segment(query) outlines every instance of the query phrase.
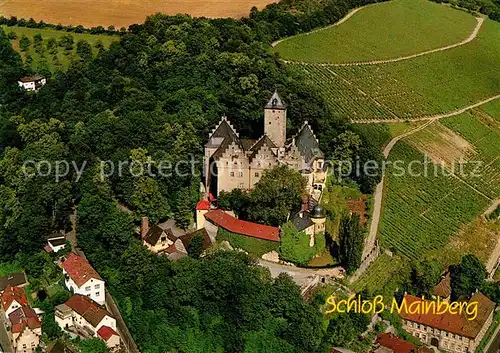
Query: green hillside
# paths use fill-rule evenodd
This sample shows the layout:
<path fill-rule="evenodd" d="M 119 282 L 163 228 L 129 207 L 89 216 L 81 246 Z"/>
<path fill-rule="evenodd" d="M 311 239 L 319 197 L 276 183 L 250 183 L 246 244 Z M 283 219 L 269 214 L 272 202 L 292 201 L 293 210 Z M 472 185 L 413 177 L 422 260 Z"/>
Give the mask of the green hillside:
<path fill-rule="evenodd" d="M 275 49 L 284 59 L 297 61 L 314 62 L 332 62 L 337 63 L 386 59 L 412 54 L 460 42 L 468 37 L 476 25 L 476 19 L 467 13 L 425 0 L 395 0 L 388 2 L 369 6 L 360 10 L 344 23 L 306 35 L 300 35 L 286 40 L 277 45 Z"/>
<path fill-rule="evenodd" d="M 310 80 L 322 93 L 334 112 L 349 119 L 357 120 L 411 118 L 448 112 L 474 103 L 500 93 L 500 29 L 500 23 L 486 19 L 476 39 L 470 43 L 456 48 L 408 60 L 385 64 L 341 67 L 312 65 L 293 65 L 304 72 Z"/>
<path fill-rule="evenodd" d="M 28 65 L 37 70 L 47 70 L 54 71 L 59 68 L 67 68 L 71 61 L 79 59 L 76 49 L 77 42 L 83 40 L 89 43 L 95 56 L 98 50 L 96 46 L 102 44 L 104 48 L 108 48 L 112 42 L 120 40 L 118 36 L 100 35 L 96 35 L 84 33 L 72 33 L 49 29 L 43 29 L 33 28 L 0 26 L 8 35 L 11 32 L 15 33 L 15 38 L 11 39 L 14 49 L 20 53 L 25 63 L 28 57 Z M 64 48 L 59 42 L 64 36 L 71 36 L 74 42 L 71 49 Z M 41 35 L 43 40 L 43 46 L 40 50 L 35 50 L 34 37 L 37 33 Z M 23 51 L 20 47 L 20 41 L 23 36 L 27 37 L 31 43 L 27 51 Z M 54 39 L 58 42 L 56 48 L 52 50 L 49 47 L 49 40 Z"/>

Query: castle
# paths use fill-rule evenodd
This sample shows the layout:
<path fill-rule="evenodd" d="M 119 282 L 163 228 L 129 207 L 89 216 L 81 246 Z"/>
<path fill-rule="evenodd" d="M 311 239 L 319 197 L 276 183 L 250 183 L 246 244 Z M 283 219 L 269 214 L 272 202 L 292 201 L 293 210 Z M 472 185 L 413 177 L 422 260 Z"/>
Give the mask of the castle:
<path fill-rule="evenodd" d="M 212 131 L 204 148 L 204 176 L 205 186 L 208 192 L 216 196 L 222 191 L 230 191 L 234 189 L 251 190 L 260 179 L 265 171 L 279 165 L 286 165 L 302 174 L 307 179 L 307 192 L 317 200 L 324 186 L 326 176 L 324 155 L 319 146 L 319 142 L 315 136 L 310 125 L 306 122 L 302 125 L 297 134 L 288 139 L 286 135 L 287 119 L 287 106 L 276 91 L 264 108 L 264 135 L 257 140 L 253 140 L 240 138 L 238 133 L 225 116 Z"/>

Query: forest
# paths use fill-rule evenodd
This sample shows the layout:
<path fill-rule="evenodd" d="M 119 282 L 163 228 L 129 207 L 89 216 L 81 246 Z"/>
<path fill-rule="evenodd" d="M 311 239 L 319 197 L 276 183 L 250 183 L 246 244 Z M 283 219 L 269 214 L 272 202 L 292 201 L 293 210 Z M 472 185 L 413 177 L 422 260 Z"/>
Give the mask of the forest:
<path fill-rule="evenodd" d="M 367 140 L 352 139 L 356 144 L 338 144 L 338 135 L 350 135 L 346 122 L 334 115 L 317 92 L 306 84 L 301 74 L 283 66 L 269 49 L 271 40 L 334 22 L 361 3 L 357 1 L 330 0 L 314 3 L 296 1 L 274 4 L 261 11 L 252 10 L 250 17 L 242 20 L 193 18 L 184 15 L 170 16 L 158 14 L 150 17 L 142 24 L 134 25 L 106 50 L 101 51 L 96 58 L 88 57 L 72 63 L 68 70 L 56 72 L 37 94 L 20 91 L 16 80 L 32 73 L 13 49 L 5 33 L 0 30 L 0 261 L 9 261 L 21 254 L 37 253 L 43 246 L 45 237 L 55 231 L 71 229 L 70 216 L 76 211 L 79 245 L 108 284 L 142 352 L 323 352 L 360 334 L 366 326 L 366 318 L 359 318 L 363 325 L 340 318 L 323 317 L 319 309 L 321 301 L 304 302 L 298 288 L 286 275 L 273 280 L 269 273 L 243 254 L 215 253 L 200 259 L 191 258 L 175 263 L 148 253 L 133 235 L 141 216 L 148 216 L 153 223 L 174 217 L 180 226 L 187 227 L 192 221 L 194 204 L 198 201 L 201 167 L 191 174 L 188 169 L 170 176 L 136 175 L 129 169 L 102 178 L 102 162 L 114 163 L 127 162 L 157 170 L 150 161 L 168 161 L 174 165 L 188 157 L 201 162 L 203 143 L 221 115 L 227 115 L 245 137 L 259 137 L 263 106 L 276 88 L 288 105 L 289 132 L 294 132 L 306 118 L 314 127 L 328 157 L 334 159 L 347 153 L 354 159 L 354 152 L 362 159 L 381 159 L 380 151 Z M 362 176 L 354 179 L 364 192 L 371 192 L 379 177 Z M 82 174 L 72 167 L 65 176 L 56 178 L 54 172 L 61 161 L 69 161 L 72 166 L 84 166 Z"/>

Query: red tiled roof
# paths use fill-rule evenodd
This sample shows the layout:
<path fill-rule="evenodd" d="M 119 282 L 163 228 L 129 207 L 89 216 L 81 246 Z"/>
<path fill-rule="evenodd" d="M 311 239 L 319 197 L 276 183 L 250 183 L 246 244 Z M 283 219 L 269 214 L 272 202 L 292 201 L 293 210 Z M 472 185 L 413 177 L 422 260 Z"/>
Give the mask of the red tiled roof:
<path fill-rule="evenodd" d="M 240 220 L 232 216 L 221 210 L 213 210 L 205 214 L 205 218 L 215 224 L 233 233 L 239 234 L 252 237 L 276 242 L 280 242 L 279 228 Z"/>
<path fill-rule="evenodd" d="M 392 334 L 386 333 L 382 333 L 384 334 L 379 335 L 377 339 L 377 343 L 392 350 L 395 353 L 411 353 L 417 346 L 410 342 L 404 340 Z"/>
<path fill-rule="evenodd" d="M 100 337 L 101 337 L 106 341 L 107 341 L 113 336 L 119 336 L 117 332 L 111 328 L 107 326 L 102 326 L 97 332 Z"/>
<path fill-rule="evenodd" d="M 2 304 L 4 310 L 7 310 L 15 299 L 21 306 L 29 304 L 25 294 L 23 289 L 18 287 L 13 287 L 11 285 L 7 286 L 5 290 L 1 296 Z"/>
<path fill-rule="evenodd" d="M 196 210 L 210 210 L 210 207 L 211 203 L 207 200 L 202 200 L 198 202 L 196 206 Z"/>
<path fill-rule="evenodd" d="M 434 295 L 443 298 L 448 298 L 451 294 L 451 278 L 449 272 L 445 277 L 444 279 L 443 279 L 434 287 L 433 292 Z"/>
<path fill-rule="evenodd" d="M 113 317 L 109 312 L 101 307 L 91 299 L 86 296 L 75 294 L 64 304 L 80 315 L 88 322 L 95 327 L 100 323 L 105 316 Z"/>
<path fill-rule="evenodd" d="M 41 323 L 38 318 L 35 312 L 28 306 L 24 306 L 12 312 L 9 316 L 9 319 L 12 325 L 12 333 L 20 333 L 24 331 L 25 327 L 29 327 L 31 329 L 41 328 Z"/>
<path fill-rule="evenodd" d="M 95 279 L 102 280 L 98 273 L 95 271 L 87 260 L 73 253 L 70 253 L 66 260 L 63 263 L 63 267 L 64 269 L 76 284 L 80 287 L 86 283 L 91 279 Z"/>
<path fill-rule="evenodd" d="M 480 292 L 476 292 L 469 301 L 469 303 L 477 302 L 478 310 L 477 317 L 473 320 L 468 320 L 466 314 L 461 315 L 457 314 L 452 314 L 447 311 L 443 314 L 435 314 L 431 312 L 427 313 L 420 313 L 412 314 L 408 313 L 403 309 L 401 313 L 402 318 L 428 326 L 470 338 L 474 339 L 478 334 L 491 313 L 495 309 L 495 304 Z M 413 302 L 421 302 L 422 298 L 406 294 L 404 297 L 408 308 Z M 428 302 L 428 300 L 423 301 Z"/>

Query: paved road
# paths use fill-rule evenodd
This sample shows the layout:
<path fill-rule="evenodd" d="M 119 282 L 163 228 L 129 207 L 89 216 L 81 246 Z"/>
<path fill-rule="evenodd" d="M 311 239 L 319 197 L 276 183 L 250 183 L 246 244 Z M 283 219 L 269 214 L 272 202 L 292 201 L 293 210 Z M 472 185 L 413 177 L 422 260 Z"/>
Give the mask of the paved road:
<path fill-rule="evenodd" d="M 500 326 L 498 326 L 495 332 L 495 337 L 492 342 L 491 340 L 485 348 L 485 353 L 496 353 L 500 352 Z"/>
<path fill-rule="evenodd" d="M 308 285 L 317 275 L 322 276 L 326 276 L 338 278 L 344 278 L 344 277 L 339 268 L 325 269 L 318 269 L 302 268 L 293 266 L 289 266 L 267 261 L 259 259 L 259 264 L 264 267 L 267 267 L 270 271 L 273 278 L 277 277 L 281 273 L 286 273 L 290 275 L 293 279 L 300 287 L 304 287 Z"/>
<path fill-rule="evenodd" d="M 4 312 L 0 310 L 0 351 L 3 352 L 13 352 L 13 350 L 11 346 L 11 343 L 6 330 L 5 321 L 5 314 Z"/>

